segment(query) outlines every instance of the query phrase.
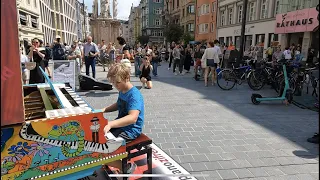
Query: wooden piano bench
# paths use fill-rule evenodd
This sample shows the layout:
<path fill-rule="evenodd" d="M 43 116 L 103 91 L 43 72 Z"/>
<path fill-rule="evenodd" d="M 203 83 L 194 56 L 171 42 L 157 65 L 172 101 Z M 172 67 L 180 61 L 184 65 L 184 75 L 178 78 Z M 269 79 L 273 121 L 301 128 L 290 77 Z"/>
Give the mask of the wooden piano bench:
<path fill-rule="evenodd" d="M 124 159 L 122 159 L 122 166 L 123 172 L 127 172 L 127 166 L 129 160 L 130 162 L 130 159 L 137 157 L 144 154 L 147 154 L 147 158 L 148 174 L 152 174 L 152 148 L 149 146 L 152 144 L 152 140 L 144 134 L 142 133 L 140 136 L 133 141 L 127 144 L 126 145 L 126 150 L 128 154 L 128 156 Z M 131 151 L 133 150 L 138 150 L 134 152 L 132 153 Z M 123 178 L 126 179 L 128 178 Z M 153 178 L 148 178 L 151 179 Z"/>

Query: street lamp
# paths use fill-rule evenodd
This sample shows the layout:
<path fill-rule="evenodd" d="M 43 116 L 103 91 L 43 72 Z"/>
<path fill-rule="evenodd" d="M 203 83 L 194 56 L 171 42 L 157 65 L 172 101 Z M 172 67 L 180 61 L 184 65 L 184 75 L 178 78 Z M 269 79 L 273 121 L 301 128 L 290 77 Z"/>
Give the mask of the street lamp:
<path fill-rule="evenodd" d="M 244 0 L 243 9 L 242 23 L 241 32 L 240 50 L 240 59 L 244 58 L 243 57 L 244 49 L 245 45 L 244 47 L 245 39 L 245 30 L 246 20 L 247 8 L 248 0 Z"/>

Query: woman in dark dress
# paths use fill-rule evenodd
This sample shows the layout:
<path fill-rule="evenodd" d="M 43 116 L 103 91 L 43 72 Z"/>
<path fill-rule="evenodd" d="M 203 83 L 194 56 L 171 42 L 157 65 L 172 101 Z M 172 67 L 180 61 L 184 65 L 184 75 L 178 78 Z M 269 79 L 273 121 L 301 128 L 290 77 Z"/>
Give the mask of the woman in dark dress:
<path fill-rule="evenodd" d="M 186 73 L 189 73 L 190 72 L 190 68 L 192 59 L 192 54 L 191 49 L 189 44 L 188 44 L 186 49 L 185 50 L 185 57 L 184 68 L 186 71 Z"/>
<path fill-rule="evenodd" d="M 143 64 L 141 64 L 140 69 L 141 73 L 140 78 L 141 84 L 142 82 L 142 87 L 147 89 L 151 89 L 152 87 L 152 83 L 151 79 L 150 72 L 153 71 L 153 67 L 150 63 L 150 58 L 151 60 L 152 56 L 146 56 L 143 61 Z"/>
<path fill-rule="evenodd" d="M 40 44 L 39 39 L 36 38 L 32 40 L 32 45 L 30 48 L 30 50 L 28 56 L 30 60 L 30 62 L 36 62 L 36 67 L 32 70 L 30 70 L 30 73 L 29 84 L 45 83 L 45 79 L 39 67 L 41 67 L 45 72 L 45 66 L 44 59 L 46 54 L 45 49 L 46 48 L 40 47 L 39 46 Z"/>

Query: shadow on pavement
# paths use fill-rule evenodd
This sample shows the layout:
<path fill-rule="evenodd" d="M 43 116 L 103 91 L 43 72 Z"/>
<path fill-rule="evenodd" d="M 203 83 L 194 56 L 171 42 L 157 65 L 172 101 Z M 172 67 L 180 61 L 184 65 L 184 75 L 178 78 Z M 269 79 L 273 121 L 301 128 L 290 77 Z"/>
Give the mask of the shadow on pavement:
<path fill-rule="evenodd" d="M 186 113 L 186 116 L 193 113 L 194 119 L 205 118 L 206 120 L 205 126 L 212 126 L 213 130 L 218 125 L 225 124 L 232 130 L 238 129 L 246 134 L 254 135 L 252 137 L 259 141 L 263 141 L 267 138 L 266 144 L 272 145 L 274 149 L 286 149 L 297 156 L 308 158 L 318 157 L 319 153 L 319 145 L 308 143 L 307 138 L 311 137 L 314 133 L 319 131 L 318 113 L 308 110 L 301 109 L 291 104 L 287 106 L 281 102 L 263 102 L 259 105 L 253 105 L 251 102 L 251 93 L 258 93 L 265 97 L 275 97 L 276 93 L 268 85 L 259 91 L 254 91 L 250 89 L 246 83 L 236 87 L 229 91 L 222 90 L 216 85 L 207 87 L 204 86 L 204 81 L 195 81 L 193 78 L 193 73 L 177 76 L 173 75 L 172 70 L 168 71 L 168 64 L 164 62 L 163 66 L 158 68 L 159 78 L 153 78 L 154 84 L 153 90 L 158 92 L 157 86 L 162 86 L 163 83 L 170 84 L 175 87 L 171 89 L 166 89 L 164 93 L 171 97 L 172 95 L 177 97 L 174 104 L 181 107 L 174 107 L 178 113 Z M 238 123 L 236 119 L 242 117 L 260 126 L 266 133 L 259 134 L 256 130 L 250 130 L 250 125 Z M 285 139 L 290 140 L 290 145 L 297 148 L 286 148 Z M 162 94 L 158 94 L 156 98 L 160 101 L 166 96 Z M 270 139 L 270 134 L 279 135 L 274 139 Z M 211 100 L 210 104 L 203 100 Z M 171 103 L 166 106 L 171 109 Z M 186 98 L 191 100 L 189 101 L 182 100 Z M 208 110 L 206 106 L 213 107 Z M 179 92 L 185 92 L 180 95 Z M 202 99 L 197 98 L 199 95 Z M 210 123 L 211 118 L 213 123 Z M 224 106 L 224 108 L 219 107 Z"/>

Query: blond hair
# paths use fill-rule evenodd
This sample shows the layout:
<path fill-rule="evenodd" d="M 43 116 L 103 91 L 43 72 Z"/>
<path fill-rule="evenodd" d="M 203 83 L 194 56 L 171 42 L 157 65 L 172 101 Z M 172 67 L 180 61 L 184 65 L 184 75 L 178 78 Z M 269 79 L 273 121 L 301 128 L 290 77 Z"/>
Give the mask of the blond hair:
<path fill-rule="evenodd" d="M 111 82 L 113 81 L 118 82 L 125 82 L 129 80 L 130 78 L 130 68 L 123 63 L 115 63 L 115 64 L 111 66 L 109 70 L 107 75 L 107 79 Z"/>

